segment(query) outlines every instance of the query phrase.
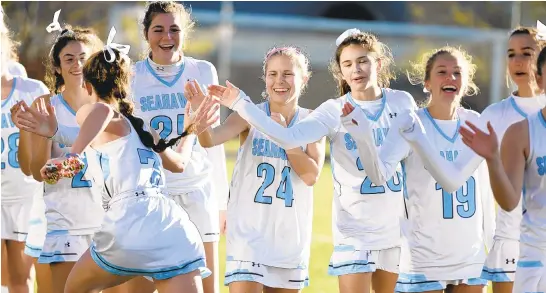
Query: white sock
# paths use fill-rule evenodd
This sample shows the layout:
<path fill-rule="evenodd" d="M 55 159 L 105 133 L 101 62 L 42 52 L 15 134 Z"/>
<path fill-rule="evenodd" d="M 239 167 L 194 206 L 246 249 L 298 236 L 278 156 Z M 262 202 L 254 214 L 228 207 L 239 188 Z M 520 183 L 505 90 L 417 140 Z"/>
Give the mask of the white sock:
<path fill-rule="evenodd" d="M 9 291 L 7 287 L 5 286 L 1 286 L 0 288 L 0 290 L 1 288 L 0 293 L 9 293 Z"/>

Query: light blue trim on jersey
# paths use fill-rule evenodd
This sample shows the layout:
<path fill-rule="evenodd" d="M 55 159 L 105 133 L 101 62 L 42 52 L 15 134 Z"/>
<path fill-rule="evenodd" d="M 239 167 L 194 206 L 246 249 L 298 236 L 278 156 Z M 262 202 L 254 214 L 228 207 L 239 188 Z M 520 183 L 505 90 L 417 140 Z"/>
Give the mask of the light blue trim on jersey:
<path fill-rule="evenodd" d="M 15 90 L 17 82 L 17 78 L 15 76 L 13 79 L 13 85 L 11 90 L 7 97 L 3 102 L 2 100 L 2 107 L 4 107 L 12 97 L 13 94 Z"/>
<path fill-rule="evenodd" d="M 542 113 L 542 110 L 538 112 L 539 120 L 544 127 L 546 127 L 546 119 Z"/>
<path fill-rule="evenodd" d="M 73 110 L 66 101 L 63 96 L 62 93 L 60 94 L 55 95 L 58 96 L 60 101 L 61 101 L 61 102 L 67 109 L 67 110 L 75 116 L 76 116 L 76 111 Z"/>
<path fill-rule="evenodd" d="M 38 247 L 32 246 L 27 243 L 25 243 L 24 254 L 34 258 L 39 258 L 40 255 L 42 251 L 42 247 Z"/>
<path fill-rule="evenodd" d="M 206 264 L 204 258 L 199 258 L 181 265 L 157 269 L 131 269 L 117 266 L 108 262 L 95 251 L 94 246 L 91 246 L 90 250 L 90 254 L 95 263 L 104 270 L 114 275 L 127 276 L 147 276 L 159 280 L 168 279 L 180 275 L 189 273 L 199 269 L 203 279 L 211 275 L 211 271 L 206 268 Z"/>
<path fill-rule="evenodd" d="M 144 63 L 149 72 L 160 82 L 168 87 L 171 87 L 176 84 L 176 83 L 180 78 L 185 68 L 185 59 L 184 61 L 181 65 L 179 71 L 171 82 L 168 82 L 162 78 L 157 75 L 151 66 L 149 62 L 148 58 L 146 58 Z"/>
<path fill-rule="evenodd" d="M 518 106 L 513 96 L 510 97 L 510 102 L 515 111 L 519 113 L 523 118 L 527 118 L 528 115 Z"/>
<path fill-rule="evenodd" d="M 50 230 L 49 232 L 48 230 L 46 236 L 56 236 L 65 235 L 69 235 L 69 234 L 68 230 Z"/>
<path fill-rule="evenodd" d="M 291 127 L 295 124 L 295 120 L 296 121 L 300 111 L 300 107 L 299 106 L 296 108 L 296 112 L 294 116 L 290 122 L 287 126 L 287 128 Z M 265 105 L 265 110 L 266 114 L 270 117 L 271 116 L 271 112 L 269 102 L 266 102 Z"/>
<path fill-rule="evenodd" d="M 396 282 L 395 292 L 422 292 L 438 290 L 444 290 L 445 286 L 439 281 L 431 281 L 427 280 L 426 276 L 422 274 L 408 274 L 400 273 L 397 283 Z M 487 280 L 480 278 L 470 278 L 462 283 L 472 286 L 487 285 Z"/>
<path fill-rule="evenodd" d="M 433 125 L 440 134 L 447 140 L 452 143 L 454 143 L 457 138 L 459 134 L 460 124 L 461 122 L 459 117 L 457 117 L 457 125 L 455 131 L 455 133 L 450 137 L 446 135 L 443 131 L 437 124 L 434 119 L 430 114 L 427 108 L 424 108 L 424 112 L 427 117 L 429 118 Z"/>
<path fill-rule="evenodd" d="M 336 245 L 334 248 L 334 252 L 346 252 L 355 251 L 356 248 L 352 245 Z"/>
<path fill-rule="evenodd" d="M 378 120 L 381 116 L 382 115 L 386 105 L 386 96 L 385 91 L 382 87 L 381 89 L 382 95 L 380 99 L 382 100 L 381 107 L 375 114 L 376 115 L 372 114 L 365 109 L 361 108 L 354 100 L 350 92 L 348 93 L 347 94 L 347 99 L 355 108 L 359 108 L 364 112 L 368 119 L 374 121 L 374 122 Z"/>
<path fill-rule="evenodd" d="M 517 264 L 517 267 L 524 268 L 531 268 L 544 267 L 543 263 L 540 261 L 523 261 L 519 260 Z"/>
<path fill-rule="evenodd" d="M 402 181 L 403 194 L 404 198 L 409 199 L 409 194 L 408 196 L 406 182 L 407 176 L 405 163 L 406 162 L 402 161 L 400 162 L 401 166 L 402 176 L 403 183 Z"/>
<path fill-rule="evenodd" d="M 494 269 L 484 266 L 482 270 L 481 277 L 483 279 L 488 280 L 494 282 L 512 282 L 512 280 L 508 277 L 508 273 L 516 273 L 514 272 L 508 272 L 501 268 Z"/>

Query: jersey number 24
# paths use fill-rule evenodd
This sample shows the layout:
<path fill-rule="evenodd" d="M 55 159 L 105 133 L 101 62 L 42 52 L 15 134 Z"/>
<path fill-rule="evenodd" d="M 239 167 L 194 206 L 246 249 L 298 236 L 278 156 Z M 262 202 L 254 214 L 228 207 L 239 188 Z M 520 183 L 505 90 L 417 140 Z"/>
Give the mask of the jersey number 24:
<path fill-rule="evenodd" d="M 256 193 L 254 201 L 258 203 L 267 204 L 272 204 L 272 197 L 264 194 L 267 188 L 274 182 L 275 176 L 275 168 L 271 164 L 267 163 L 260 163 L 257 168 L 257 177 L 264 178 L 264 180 L 261 186 Z M 285 201 L 285 207 L 292 207 L 293 201 L 293 191 L 290 173 L 292 168 L 285 166 L 281 173 L 281 181 L 276 191 L 276 197 Z"/>

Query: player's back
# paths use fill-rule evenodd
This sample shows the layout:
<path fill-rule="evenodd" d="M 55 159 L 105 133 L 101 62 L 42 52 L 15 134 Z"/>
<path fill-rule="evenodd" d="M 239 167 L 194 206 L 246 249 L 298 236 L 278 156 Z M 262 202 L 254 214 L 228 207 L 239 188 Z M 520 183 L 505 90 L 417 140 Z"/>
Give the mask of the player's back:
<path fill-rule="evenodd" d="M 412 151 L 404 161 L 406 176 L 407 195 L 405 201 L 407 213 L 407 219 L 403 222 L 404 231 L 400 268 L 400 272 L 426 275 L 426 280 L 448 280 L 465 279 L 472 275 L 479 276 L 485 259 L 485 254 L 483 226 L 483 212 L 479 184 L 482 173 L 480 168 L 455 192 L 451 193 L 445 192 L 425 168 L 419 155 Z M 465 152 L 472 152 L 464 144 L 458 134 L 459 126 L 463 124 L 466 119 L 476 123 L 479 115 L 475 112 L 459 108 L 458 113 L 460 120 L 441 120 L 433 119 L 426 109 L 421 109 L 416 112 L 424 126 L 428 139 L 437 152 L 430 156 L 440 156 L 449 162 L 454 162 Z"/>
<path fill-rule="evenodd" d="M 285 150 L 272 141 L 265 135 L 251 126 L 248 135 L 244 143 L 239 150 L 233 173 L 230 191 L 230 199 L 228 205 L 228 221 L 230 225 L 227 236 L 228 258 L 245 261 L 252 261 L 274 267 L 295 268 L 308 265 L 310 253 L 313 207 L 313 186 L 307 186 L 294 170 L 289 161 Z M 296 114 L 288 126 L 289 127 L 309 115 L 309 110 L 298 107 Z M 257 105 L 270 115 L 269 102 Z"/>
<path fill-rule="evenodd" d="M 521 243 L 539 248 L 544 251 L 546 248 L 546 120 L 540 111 L 539 113 L 532 115 L 528 118 L 530 151 L 525 170 L 524 177 L 524 187 L 523 198 L 526 210 L 523 216 L 521 231 Z"/>
<path fill-rule="evenodd" d="M 2 147 L 1 178 L 2 204 L 6 204 L 25 201 L 31 201 L 35 192 L 39 190 L 41 184 L 35 181 L 32 177 L 23 175 L 18 160 L 18 148 L 20 135 L 19 130 L 12 121 L 10 110 L 18 101 L 25 101 L 27 105 L 31 105 L 36 98 L 49 92 L 44 84 L 39 81 L 23 77 L 15 77 L 13 80 L 13 86 L 11 91 L 6 99 L 2 101 L 2 129 L 1 133 L 2 139 L 1 143 Z"/>
<path fill-rule="evenodd" d="M 158 189 L 164 187 L 165 179 L 163 172 L 161 159 L 157 154 L 142 143 L 136 131 L 127 119 L 123 118 L 130 127 L 130 133 L 125 136 L 93 148 L 97 153 L 99 163 L 99 167 L 102 172 L 105 184 L 106 193 L 110 200 L 118 200 L 123 197 L 134 196 L 136 192 L 141 192 L 147 189 Z"/>
<path fill-rule="evenodd" d="M 72 235 L 84 235 L 93 234 L 96 229 L 100 227 L 103 211 L 101 202 L 102 200 L 102 175 L 97 168 L 97 154 L 91 148 L 87 148 L 83 154 L 85 166 L 77 175 L 70 179 L 62 178 L 54 185 L 44 184 L 44 199 L 46 206 L 46 216 L 48 224 L 48 231 L 67 231 Z M 58 94 L 51 97 L 50 102 L 54 109 L 59 123 L 71 127 L 78 127 L 76 120 L 76 112 L 72 110 L 61 94 Z M 51 158 L 60 157 L 71 152 L 70 147 L 53 141 L 52 145 Z"/>
<path fill-rule="evenodd" d="M 195 79 L 204 84 L 212 83 L 205 74 L 205 67 L 212 66 L 209 62 L 188 57 L 184 57 L 184 62 L 180 71 L 172 80 L 167 81 L 156 75 L 147 59 L 135 63 L 132 90 L 134 94 L 135 111 L 134 115 L 143 119 L 146 125 L 157 131 L 160 136 L 167 140 L 182 134 L 184 130 L 184 111 L 187 101 L 183 93 L 185 84 L 188 80 Z M 175 193 L 186 193 L 192 191 L 197 187 L 202 186 L 207 179 L 212 166 L 208 159 L 206 150 L 196 142 L 191 155 L 191 162 L 182 173 L 175 173 L 165 170 L 168 191 Z"/>
<path fill-rule="evenodd" d="M 367 176 L 359 157 L 356 142 L 342 124 L 339 129 L 329 135 L 330 142 L 332 171 L 334 182 L 333 232 L 335 245 L 351 245 L 360 250 L 378 250 L 400 246 L 400 229 L 399 222 L 402 215 L 402 195 L 403 181 L 402 170 L 399 168 L 395 175 L 383 185 L 375 186 Z M 392 121 L 400 114 L 415 107 L 415 103 L 412 97 L 406 92 L 389 89 L 383 89 L 383 98 L 369 102 L 362 102 L 356 101 L 348 94 L 335 100 L 342 107 L 347 101 L 355 105 L 355 111 L 365 111 L 367 117 L 372 123 L 376 146 L 380 148 L 389 131 Z"/>

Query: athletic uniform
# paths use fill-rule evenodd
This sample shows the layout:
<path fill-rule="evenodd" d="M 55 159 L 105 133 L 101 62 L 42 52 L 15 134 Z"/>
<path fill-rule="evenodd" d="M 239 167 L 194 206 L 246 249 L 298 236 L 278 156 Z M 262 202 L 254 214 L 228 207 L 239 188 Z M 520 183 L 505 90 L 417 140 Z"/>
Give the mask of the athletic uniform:
<path fill-rule="evenodd" d="M 313 187 L 305 184 L 291 167 L 285 150 L 274 143 L 266 136 L 251 126 L 247 138 L 239 150 L 232 177 L 227 214 L 228 227 L 227 231 L 226 266 L 225 285 L 239 281 L 254 281 L 272 288 L 301 289 L 308 285 L 309 276 L 308 272 L 312 227 L 313 203 Z M 290 127 L 308 115 L 309 109 L 298 108 L 288 127 Z M 269 103 L 257 105 L 270 116 Z"/>
<path fill-rule="evenodd" d="M 18 162 L 19 130 L 12 121 L 10 110 L 18 101 L 25 101 L 29 106 L 38 97 L 48 93 L 47 87 L 42 82 L 24 77 L 17 76 L 13 80 L 13 86 L 6 99 L 2 101 L 2 144 L 1 181 L 1 238 L 4 240 L 10 240 L 24 242 L 27 237 L 29 226 L 29 221 L 33 199 L 41 194 L 42 189 L 40 183 L 34 180 L 31 176 L 27 176 L 22 173 Z"/>
<path fill-rule="evenodd" d="M 39 263 L 70 262 L 76 262 L 90 246 L 93 234 L 100 227 L 104 213 L 101 203 L 103 187 L 102 181 L 96 179 L 102 178 L 97 165 L 96 154 L 93 150 L 88 148 L 83 155 L 87 166 L 79 173 L 71 179 L 64 178 L 52 185 L 44 183 L 44 200 L 46 208 L 47 230 L 45 242 L 38 260 Z M 60 93 L 50 98 L 50 103 L 55 109 L 58 123 L 72 127 L 77 127 L 76 114 L 69 106 Z M 51 158 L 60 157 L 70 152 L 70 147 L 56 142 L 52 142 Z"/>
<path fill-rule="evenodd" d="M 398 174 L 382 186 L 374 186 L 368 179 L 360 161 L 354 140 L 341 123 L 340 117 L 342 113 L 341 109 L 346 102 L 350 102 L 357 106 L 357 110 L 364 113 L 374 126 L 376 148 L 381 146 L 390 126 L 391 120 L 404 110 L 416 108 L 412 96 L 405 92 L 384 88 L 382 98 L 371 102 L 357 102 L 348 94 L 339 98 L 326 101 L 306 118 L 286 130 L 267 117 L 251 103 L 245 94 L 231 106 L 236 111 L 254 127 L 268 136 L 282 147 L 288 149 L 304 145 L 318 140 L 327 135 L 330 140 L 332 169 L 334 180 L 333 226 L 334 250 L 329 267 L 329 275 L 340 275 L 375 271 L 379 269 L 397 273 L 399 261 L 400 231 L 399 221 L 402 214 L 402 177 Z M 379 208 L 385 206 L 393 207 L 387 210 Z"/>
<path fill-rule="evenodd" d="M 523 197 L 525 211 L 523 215 L 521 228 L 520 249 L 519 259 L 516 272 L 514 287 L 514 292 L 542 292 L 546 291 L 546 270 L 545 266 L 546 262 L 546 120 L 542 113 L 540 112 L 536 114 L 530 115 L 528 119 L 530 148 L 524 174 Z"/>
<path fill-rule="evenodd" d="M 187 101 L 183 94 L 185 83 L 191 79 L 196 79 L 201 85 L 218 84 L 216 70 L 212 64 L 206 61 L 183 57 L 175 76 L 161 77 L 161 67 L 148 58 L 135 64 L 132 90 L 134 95 L 135 111 L 134 115 L 143 119 L 147 125 L 156 130 L 161 137 L 167 140 L 180 135 L 184 130 L 184 111 Z M 204 242 L 219 241 L 218 201 L 224 210 L 227 203 L 227 181 L 224 149 L 223 145 L 205 150 L 196 140 L 189 163 L 183 173 L 174 174 L 164 169 L 167 184 L 165 192 L 183 207 L 189 214 L 191 220 L 196 224 Z M 213 195 L 218 194 L 218 199 Z"/>
<path fill-rule="evenodd" d="M 104 270 L 113 274 L 127 276 L 143 276 L 159 279 L 166 279 L 200 269 L 205 277 L 211 273 L 205 266 L 204 250 L 197 227 L 190 221 L 187 213 L 174 201 L 163 194 L 161 190 L 164 186 L 165 180 L 160 156 L 142 144 L 137 133 L 131 124 L 131 131 L 128 135 L 107 143 L 94 147 L 104 179 L 107 199 L 105 216 L 100 229 L 95 233 L 91 250 L 92 259 Z"/>
<path fill-rule="evenodd" d="M 522 217 L 522 200 L 517 207 L 509 213 L 501 208 L 497 209 L 495 236 L 493 246 L 491 248 L 482 272 L 482 278 L 495 282 L 514 282 L 514 279 L 519 252 L 520 225 Z M 483 121 L 490 121 L 497 135 L 499 142 L 499 147 L 505 133 L 509 126 L 516 122 L 520 121 L 536 113 L 542 108 L 546 106 L 546 96 L 539 96 L 531 98 L 524 98 L 513 95 L 497 103 L 488 106 L 483 112 L 480 119 Z"/>
<path fill-rule="evenodd" d="M 486 285 L 486 280 L 479 279 L 485 258 L 485 241 L 483 200 L 486 189 L 484 182 L 488 177 L 484 165 L 476 170 L 456 192 L 451 193 L 447 191 L 434 179 L 426 168 L 421 158 L 400 135 L 399 130 L 400 124 L 409 113 L 403 113 L 384 143 L 384 147 L 377 151 L 374 144 L 373 134 L 366 119 L 354 111 L 344 121 L 351 133 L 360 133 L 355 138 L 359 147 L 362 162 L 373 182 L 377 183 L 382 182 L 394 173 L 396 166 L 401 161 L 405 179 L 404 203 L 406 220 L 401 224 L 403 232 L 399 279 L 396 286 L 396 292 L 423 292 L 433 290 L 442 290 L 451 284 Z M 422 139 L 430 141 L 430 148 L 426 154 L 449 164 L 458 160 L 466 152 L 472 152 L 463 143 L 458 134 L 458 128 L 466 120 L 477 120 L 480 114 L 460 108 L 458 112 L 459 119 L 452 121 L 444 121 L 433 119 L 425 108 L 415 112 L 422 122 L 427 135 Z M 358 127 L 349 121 L 357 120 Z"/>

